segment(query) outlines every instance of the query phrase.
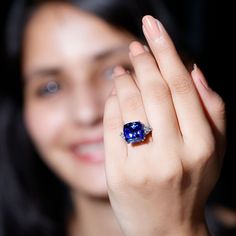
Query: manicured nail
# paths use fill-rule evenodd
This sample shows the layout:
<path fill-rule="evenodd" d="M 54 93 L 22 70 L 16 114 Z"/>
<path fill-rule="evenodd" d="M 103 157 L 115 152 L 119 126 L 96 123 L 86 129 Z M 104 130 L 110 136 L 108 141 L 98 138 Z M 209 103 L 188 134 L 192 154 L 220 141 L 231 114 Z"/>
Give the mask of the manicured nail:
<path fill-rule="evenodd" d="M 202 85 L 207 89 L 209 89 L 209 86 L 204 76 L 201 71 L 198 67 L 197 64 L 194 64 L 193 66 L 195 73 L 197 73 L 199 79 Z"/>
<path fill-rule="evenodd" d="M 113 70 L 113 73 L 112 77 L 117 77 L 125 74 L 126 72 L 124 68 L 120 66 L 115 66 Z"/>
<path fill-rule="evenodd" d="M 149 50 L 148 46 L 144 45 L 143 46 L 146 52 L 150 52 L 150 50 Z"/>
<path fill-rule="evenodd" d="M 134 57 L 143 53 L 146 51 L 144 47 L 141 43 L 134 41 L 136 42 L 132 42 L 129 47 L 132 57 L 133 55 Z"/>
<path fill-rule="evenodd" d="M 152 40 L 155 40 L 161 37 L 162 34 L 161 33 L 160 26 L 158 20 L 157 20 L 153 17 L 149 15 L 148 15 L 143 18 L 144 31 L 145 35 L 147 35 L 148 38 Z"/>

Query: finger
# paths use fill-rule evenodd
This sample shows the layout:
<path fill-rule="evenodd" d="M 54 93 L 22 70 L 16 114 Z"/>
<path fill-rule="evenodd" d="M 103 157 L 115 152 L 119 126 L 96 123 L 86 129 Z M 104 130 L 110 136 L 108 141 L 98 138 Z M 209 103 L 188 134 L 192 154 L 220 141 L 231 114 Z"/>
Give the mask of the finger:
<path fill-rule="evenodd" d="M 130 48 L 131 56 L 130 54 L 131 61 L 134 67 L 135 72 L 139 87 L 142 97 L 146 113 L 149 121 L 154 130 L 153 135 L 155 141 L 166 143 L 166 141 L 170 142 L 170 140 L 177 140 L 182 137 L 179 128 L 176 116 L 170 91 L 165 81 L 162 77 L 155 61 L 152 55 L 138 42 L 134 42 L 130 44 Z"/>
<path fill-rule="evenodd" d="M 142 98 L 139 90 L 134 81 L 134 80 L 131 75 L 124 70 L 123 67 L 118 66 L 114 69 L 113 76 L 114 80 L 118 99 L 122 119 L 124 124 L 131 122 L 138 121 L 145 124 L 145 125 L 149 124 L 144 108 Z M 134 149 L 132 145 L 128 145 L 128 149 L 129 157 L 133 154 L 137 154 L 137 152 L 141 152 L 140 151 L 145 149 L 145 145 L 134 145 L 136 146 Z M 146 141 L 150 141 L 148 138 Z M 150 135 L 147 136 L 150 137 Z"/>
<path fill-rule="evenodd" d="M 205 108 L 213 127 L 217 129 L 220 134 L 224 135 L 225 133 L 225 108 L 224 103 L 221 97 L 209 87 L 203 74 L 199 68 L 195 65 L 194 64 L 194 69 L 191 74 L 196 87 L 198 91 L 201 98 L 203 104 Z"/>
<path fill-rule="evenodd" d="M 208 123 L 203 110 L 199 97 L 192 80 L 190 75 L 181 60 L 176 50 L 172 41 L 165 30 L 161 23 L 156 20 L 151 16 L 147 16 L 143 18 L 143 25 L 144 33 L 153 52 L 155 58 L 157 62 L 163 77 L 166 81 L 171 91 L 172 97 L 178 120 L 181 131 L 183 135 L 184 139 L 191 139 L 196 140 L 196 138 L 193 134 L 199 135 L 199 139 L 203 132 L 209 132 L 208 128 Z"/>
<path fill-rule="evenodd" d="M 123 160 L 126 158 L 127 154 L 127 147 L 125 143 L 120 136 L 120 134 L 122 130 L 123 124 L 119 108 L 119 104 L 118 101 L 117 96 L 113 94 L 114 95 L 110 96 L 106 102 L 105 106 L 103 122 L 104 130 L 104 136 L 105 158 L 106 168 L 107 172 L 109 169 L 109 175 L 110 175 L 115 171 L 119 171 L 121 165 Z"/>
<path fill-rule="evenodd" d="M 146 115 L 144 110 L 142 98 L 139 90 L 130 74 L 126 72 L 123 68 L 123 67 L 118 66 L 114 68 L 113 74 L 113 78 L 114 78 L 117 95 L 119 101 L 121 114 L 124 123 L 126 123 L 139 120 L 144 123 L 147 124 L 147 120 Z"/>

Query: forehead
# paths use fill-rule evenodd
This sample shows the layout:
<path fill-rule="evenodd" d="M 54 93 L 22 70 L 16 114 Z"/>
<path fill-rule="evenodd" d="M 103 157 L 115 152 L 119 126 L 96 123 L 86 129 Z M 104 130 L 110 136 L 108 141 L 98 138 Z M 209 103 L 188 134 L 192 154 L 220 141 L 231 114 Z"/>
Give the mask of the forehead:
<path fill-rule="evenodd" d="M 29 21 L 25 31 L 23 45 L 24 63 L 28 63 L 32 64 L 42 62 L 46 63 L 52 60 L 65 60 L 69 58 L 77 57 L 76 60 L 85 60 L 95 54 L 100 54 L 103 50 L 118 46 L 130 42 L 132 36 L 111 26 L 101 19 L 93 15 L 83 11 L 76 7 L 64 4 L 46 4 L 48 5 L 41 6 L 33 15 Z"/>

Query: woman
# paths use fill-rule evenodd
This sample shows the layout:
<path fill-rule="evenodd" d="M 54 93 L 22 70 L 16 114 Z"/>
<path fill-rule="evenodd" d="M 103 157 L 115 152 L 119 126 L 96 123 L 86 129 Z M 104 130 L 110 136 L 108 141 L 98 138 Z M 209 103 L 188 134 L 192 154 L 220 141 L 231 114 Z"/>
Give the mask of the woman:
<path fill-rule="evenodd" d="M 141 27 L 141 17 L 147 12 L 155 14 L 147 3 L 136 9 L 136 2 L 121 3 L 117 1 L 88 1 L 62 2 L 52 1 L 32 5 L 31 12 L 26 19 L 22 32 L 20 48 L 13 42 L 9 48 L 10 59 L 18 59 L 19 71 L 15 71 L 18 85 L 11 98 L 2 102 L 6 117 L 0 125 L 4 126 L 1 158 L 5 158 L 1 180 L 5 190 L 1 192 L 2 235 L 148 235 L 209 235 L 204 217 L 204 205 L 219 175 L 224 148 L 224 107 L 221 98 L 207 86 L 204 76 L 196 66 L 190 74 L 181 61 L 163 25 L 151 16 L 145 16 Z M 132 136 L 144 131 L 141 127 L 136 134 L 128 124 L 136 120 L 135 126 L 150 125 L 151 130 L 148 135 L 144 133 L 137 144 L 128 144 L 119 135 L 122 131 L 123 125 L 127 124 Z M 143 46 L 141 34 L 142 29 L 150 49 Z M 15 126 L 16 132 L 14 139 L 10 134 Z M 132 8 L 135 13 L 134 19 L 130 14 Z M 31 149 L 31 141 L 35 149 Z M 127 134 L 123 131 L 123 138 Z"/>

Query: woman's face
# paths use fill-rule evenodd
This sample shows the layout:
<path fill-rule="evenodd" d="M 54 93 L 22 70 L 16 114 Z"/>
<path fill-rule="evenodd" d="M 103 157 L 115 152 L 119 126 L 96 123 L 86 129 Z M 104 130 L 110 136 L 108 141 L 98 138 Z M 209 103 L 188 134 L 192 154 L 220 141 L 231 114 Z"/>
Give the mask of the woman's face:
<path fill-rule="evenodd" d="M 27 25 L 24 37 L 23 48 L 23 62 L 22 66 L 25 83 L 25 117 L 26 125 L 36 147 L 47 165 L 73 190 L 96 196 L 105 196 L 107 192 L 104 168 L 103 123 L 103 113 L 105 101 L 111 90 L 113 83 L 111 77 L 112 69 L 117 63 L 129 68 L 130 64 L 128 57 L 128 45 L 134 38 L 129 34 L 115 29 L 99 18 L 68 5 L 47 4 L 43 6 L 36 11 Z"/>

